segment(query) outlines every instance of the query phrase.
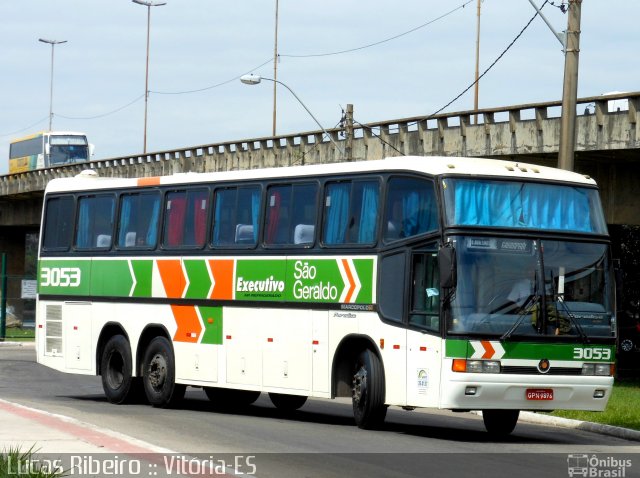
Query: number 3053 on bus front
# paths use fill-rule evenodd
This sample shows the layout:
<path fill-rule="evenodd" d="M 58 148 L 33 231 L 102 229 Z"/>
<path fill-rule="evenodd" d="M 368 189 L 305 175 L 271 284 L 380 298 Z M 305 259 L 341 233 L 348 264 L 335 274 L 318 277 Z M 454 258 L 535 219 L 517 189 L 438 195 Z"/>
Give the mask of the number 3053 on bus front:
<path fill-rule="evenodd" d="M 53 268 L 43 267 L 41 270 L 41 287 L 79 287 L 81 280 L 81 270 L 78 268 L 67 267 L 59 268 Z"/>
<path fill-rule="evenodd" d="M 574 354 L 573 358 L 579 360 L 611 360 L 611 349 L 607 348 L 574 348 Z"/>

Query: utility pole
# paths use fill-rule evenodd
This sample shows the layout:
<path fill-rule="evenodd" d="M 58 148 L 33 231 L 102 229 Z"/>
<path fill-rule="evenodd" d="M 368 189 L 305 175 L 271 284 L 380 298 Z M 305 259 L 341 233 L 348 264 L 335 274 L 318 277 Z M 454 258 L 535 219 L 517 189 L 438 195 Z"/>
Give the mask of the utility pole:
<path fill-rule="evenodd" d="M 346 137 L 345 158 L 348 162 L 353 160 L 353 149 L 354 129 L 353 108 L 353 104 L 347 104 L 346 108 L 345 119 L 345 135 Z"/>
<path fill-rule="evenodd" d="M 479 106 L 479 63 L 480 41 L 480 30 L 481 8 L 481 0 L 477 0 L 477 17 L 476 40 L 475 63 L 475 74 L 474 97 L 474 111 L 478 112 L 477 111 Z M 477 124 L 478 120 L 477 112 L 474 116 L 474 123 Z"/>
<path fill-rule="evenodd" d="M 558 162 L 558 168 L 572 171 L 574 168 L 575 141 L 577 92 L 578 74 L 581 7 L 582 0 L 568 0 L 568 25 L 566 33 L 565 62 L 562 105 L 561 116 L 560 139 Z"/>
<path fill-rule="evenodd" d="M 276 0 L 275 5 L 275 24 L 274 47 L 274 76 L 273 80 L 277 80 L 278 51 L 278 16 L 279 4 L 278 0 Z M 273 103 L 272 126 L 272 136 L 276 137 L 277 99 L 277 81 L 273 81 Z"/>

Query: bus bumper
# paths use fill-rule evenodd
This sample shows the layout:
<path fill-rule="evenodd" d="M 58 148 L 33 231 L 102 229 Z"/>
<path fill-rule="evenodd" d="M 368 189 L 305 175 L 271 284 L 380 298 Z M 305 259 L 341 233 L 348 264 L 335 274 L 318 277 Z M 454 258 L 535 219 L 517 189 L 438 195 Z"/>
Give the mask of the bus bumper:
<path fill-rule="evenodd" d="M 440 408 L 458 410 L 504 409 L 533 410 L 572 410 L 603 411 L 608 403 L 613 384 L 613 377 L 587 376 L 546 376 L 542 380 L 540 376 L 466 373 L 451 373 L 444 379 L 440 400 Z"/>

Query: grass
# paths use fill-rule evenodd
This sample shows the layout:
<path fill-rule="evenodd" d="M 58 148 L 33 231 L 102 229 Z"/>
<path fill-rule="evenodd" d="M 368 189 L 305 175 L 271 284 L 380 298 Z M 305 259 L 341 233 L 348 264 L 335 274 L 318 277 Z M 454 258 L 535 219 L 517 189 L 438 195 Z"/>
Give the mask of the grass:
<path fill-rule="evenodd" d="M 45 465 L 41 465 L 34 456 L 34 451 L 33 447 L 25 452 L 20 451 L 19 448 L 14 448 L 10 447 L 8 450 L 0 452 L 0 478 L 26 477 L 41 478 L 51 478 L 65 476 L 62 470 L 48 470 Z"/>
<path fill-rule="evenodd" d="M 31 341 L 35 339 L 35 330 L 32 328 L 6 328 L 5 341 Z"/>
<path fill-rule="evenodd" d="M 555 411 L 551 415 L 561 417 L 605 424 L 638 430 L 640 430 L 640 394 L 640 380 L 621 380 L 615 382 L 612 394 L 605 411 L 601 412 L 567 411 Z"/>

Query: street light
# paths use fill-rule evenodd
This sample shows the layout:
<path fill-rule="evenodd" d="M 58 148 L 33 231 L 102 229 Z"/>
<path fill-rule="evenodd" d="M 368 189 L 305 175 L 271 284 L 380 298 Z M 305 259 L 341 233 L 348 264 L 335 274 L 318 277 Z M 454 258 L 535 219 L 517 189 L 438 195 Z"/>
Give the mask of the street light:
<path fill-rule="evenodd" d="M 143 154 L 146 153 L 147 145 L 147 117 L 148 101 L 149 91 L 148 87 L 149 65 L 149 56 L 150 34 L 150 15 L 151 7 L 156 6 L 161 6 L 166 5 L 166 1 L 161 3 L 139 0 L 132 0 L 133 3 L 139 4 L 147 7 L 148 11 L 147 20 L 147 31 L 146 54 L 145 84 L 145 101 L 144 124 L 143 149 Z"/>
<path fill-rule="evenodd" d="M 54 61 L 54 49 L 55 45 L 60 44 L 66 43 L 66 40 L 61 41 L 44 39 L 39 37 L 39 41 L 51 45 L 51 64 L 50 87 L 50 101 L 49 124 L 49 131 L 53 130 L 52 129 L 52 124 L 53 112 L 52 108 L 53 88 L 53 83 Z"/>
<path fill-rule="evenodd" d="M 285 87 L 296 99 L 303 107 L 316 123 L 324 133 L 328 136 L 330 140 L 344 158 L 344 150 L 337 144 L 333 138 L 325 129 L 307 107 L 291 88 L 284 83 L 278 80 L 268 78 L 250 74 L 251 75 L 245 75 L 240 78 L 241 82 L 248 85 L 255 85 L 259 84 L 262 80 L 269 81 L 279 84 Z"/>

